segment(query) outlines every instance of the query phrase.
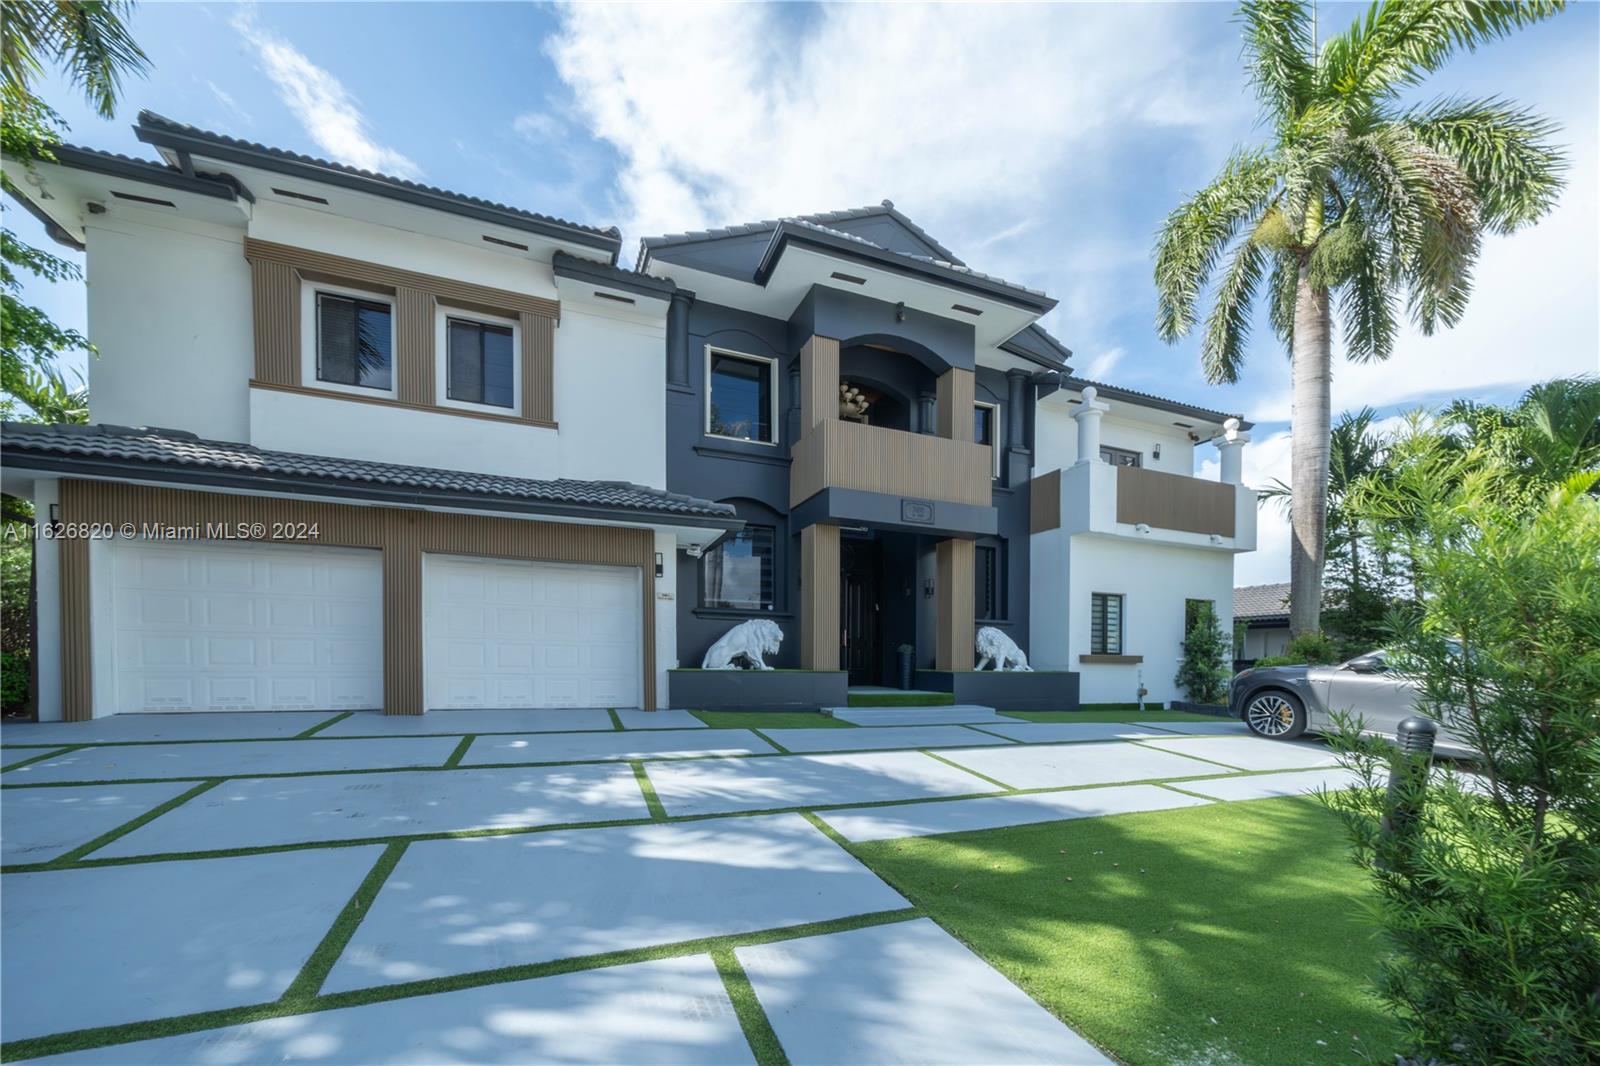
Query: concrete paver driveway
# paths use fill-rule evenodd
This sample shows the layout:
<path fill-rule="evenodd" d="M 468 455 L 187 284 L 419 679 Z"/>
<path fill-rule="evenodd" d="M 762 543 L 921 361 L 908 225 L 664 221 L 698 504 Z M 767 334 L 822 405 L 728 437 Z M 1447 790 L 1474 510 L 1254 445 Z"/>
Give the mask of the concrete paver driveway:
<path fill-rule="evenodd" d="M 89 723 L 4 727 L 0 798 L 3 827 L 0 1035 L 6 1060 L 118 1063 L 391 1062 L 748 1063 L 774 1034 L 791 1063 L 1101 1063 L 1110 1061 L 943 931 L 851 854 L 847 842 L 1124 814 L 1336 787 L 1348 779 L 1319 767 L 1326 753 L 1281 750 L 1223 721 L 1188 730 L 1160 723 L 878 727 L 866 741 L 841 730 L 717 730 L 688 713 L 447 711 L 407 720 L 364 714 L 122 716 Z"/>

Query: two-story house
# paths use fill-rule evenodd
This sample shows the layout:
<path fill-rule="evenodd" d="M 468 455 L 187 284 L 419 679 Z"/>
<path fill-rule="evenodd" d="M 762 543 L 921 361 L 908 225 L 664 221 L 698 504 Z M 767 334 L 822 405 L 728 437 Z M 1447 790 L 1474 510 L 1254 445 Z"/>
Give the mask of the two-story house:
<path fill-rule="evenodd" d="M 82 719 L 125 711 L 378 708 L 401 715 L 454 707 L 805 705 L 843 701 L 846 686 L 891 683 L 901 648 L 912 649 L 920 685 L 973 695 L 975 631 L 994 625 L 1029 653 L 1038 672 L 1028 697 L 1064 707 L 1086 702 L 1169 698 L 1187 600 L 1211 599 L 1227 619 L 1233 553 L 1254 548 L 1254 496 L 1239 484 L 1239 424 L 1226 415 L 1071 378 L 1068 350 L 1039 326 L 1050 297 L 975 271 L 890 205 L 644 240 L 634 269 L 616 265 L 622 235 L 198 130 L 145 112 L 135 129 L 157 161 L 68 147 L 29 168 L 6 161 L 27 208 L 88 261 L 91 426 L 5 426 L 3 490 L 33 500 L 49 536 L 38 543 L 38 702 L 41 718 Z M 765 690 L 752 696 L 747 676 L 694 669 L 719 635 L 748 619 L 771 619 L 786 636 Z M 1192 477 L 1196 444 L 1221 441 L 1221 482 Z"/>

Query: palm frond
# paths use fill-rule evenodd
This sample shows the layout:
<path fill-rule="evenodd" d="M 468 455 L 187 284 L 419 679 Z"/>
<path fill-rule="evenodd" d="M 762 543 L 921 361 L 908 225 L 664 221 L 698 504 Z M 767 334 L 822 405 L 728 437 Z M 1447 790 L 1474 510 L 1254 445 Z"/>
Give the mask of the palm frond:
<path fill-rule="evenodd" d="M 1244 26 L 1245 57 L 1250 76 L 1258 94 L 1281 128 L 1298 116 L 1311 94 L 1316 79 L 1312 60 L 1313 42 L 1311 29 L 1313 17 L 1311 4 L 1300 0 L 1249 0 L 1241 5 L 1238 15 Z"/>
<path fill-rule="evenodd" d="M 4 16 L 5 28 L 0 50 L 0 63 L 8 105 L 28 99 L 46 61 L 58 64 L 71 84 L 81 90 L 102 117 L 112 117 L 124 74 L 143 74 L 148 67 L 148 58 L 130 34 L 126 22 L 134 5 L 123 0 L 8 0 Z"/>
<path fill-rule="evenodd" d="M 1339 308 L 1348 357 L 1358 362 L 1386 360 L 1392 355 L 1398 319 L 1394 268 L 1385 250 L 1372 232 L 1363 226 L 1359 231 L 1359 240 L 1352 244 L 1347 278 L 1339 291 Z M 1352 220 L 1345 227 L 1356 233 L 1356 221 Z"/>
<path fill-rule="evenodd" d="M 1158 296 L 1157 331 L 1169 343 L 1190 332 L 1196 321 L 1195 303 L 1222 254 L 1245 220 L 1255 216 L 1271 198 L 1278 182 L 1278 165 L 1275 159 L 1262 151 L 1236 153 L 1208 186 L 1191 196 L 1170 214 L 1157 238 L 1154 273 Z"/>
<path fill-rule="evenodd" d="M 1344 32 L 1328 40 L 1317 63 L 1319 87 L 1344 99 L 1355 110 L 1392 97 L 1441 67 L 1452 54 L 1507 35 L 1518 28 L 1550 17 L 1565 8 L 1565 0 L 1378 0 Z"/>
<path fill-rule="evenodd" d="M 1559 127 L 1531 110 L 1494 98 L 1480 100 L 1452 98 L 1406 112 L 1401 118 L 1420 142 L 1456 161 L 1470 180 L 1480 203 L 1484 226 L 1503 234 L 1538 219 L 1554 206 L 1568 161 L 1552 140 Z"/>
<path fill-rule="evenodd" d="M 1275 334 L 1283 342 L 1286 351 L 1292 351 L 1294 334 L 1294 319 L 1298 285 L 1299 265 L 1297 257 L 1293 254 L 1280 252 L 1274 258 L 1274 265 L 1268 282 L 1269 300 L 1269 319 Z"/>
<path fill-rule="evenodd" d="M 1253 239 L 1253 235 L 1248 235 L 1236 245 L 1227 272 L 1218 286 L 1202 345 L 1201 360 L 1206 379 L 1213 384 L 1236 383 L 1244 360 L 1251 325 L 1252 305 L 1269 253 Z"/>

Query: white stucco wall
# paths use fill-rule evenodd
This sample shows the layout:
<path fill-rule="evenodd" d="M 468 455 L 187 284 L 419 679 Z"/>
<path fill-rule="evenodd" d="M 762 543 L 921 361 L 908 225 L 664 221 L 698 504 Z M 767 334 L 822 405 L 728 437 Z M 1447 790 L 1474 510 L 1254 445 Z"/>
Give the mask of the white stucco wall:
<path fill-rule="evenodd" d="M 1232 554 L 1087 534 L 1070 536 L 1055 531 L 1034 537 L 1030 660 L 1041 669 L 1071 669 L 1080 673 L 1080 698 L 1083 703 L 1135 702 L 1140 682 L 1149 690 L 1146 703 L 1164 703 L 1184 697 L 1173 682 L 1181 655 L 1186 599 L 1211 599 L 1225 628 L 1231 630 L 1233 573 Z M 1124 596 L 1124 654 L 1144 657 L 1138 665 L 1086 664 L 1079 657 L 1090 652 L 1091 597 L 1095 593 L 1116 593 Z"/>
<path fill-rule="evenodd" d="M 1101 443 L 1105 446 L 1141 452 L 1145 468 L 1189 476 L 1193 475 L 1195 446 L 1189 439 L 1187 431 L 1174 426 L 1165 427 L 1147 421 L 1118 417 L 1117 408 L 1125 405 L 1111 403 L 1111 409 L 1101 419 Z M 1039 405 L 1036 411 L 1035 440 L 1036 445 L 1035 470 L 1040 473 L 1070 467 L 1077 459 L 1077 422 L 1072 416 L 1082 406 L 1066 404 L 1053 396 Z M 1154 449 L 1159 443 L 1162 456 L 1155 458 Z"/>
<path fill-rule="evenodd" d="M 100 354 L 88 361 L 92 422 L 185 429 L 210 439 L 249 441 L 249 397 L 247 387 L 254 363 L 250 277 L 239 230 L 129 209 L 118 204 L 107 215 L 89 216 L 87 245 L 88 335 Z"/>

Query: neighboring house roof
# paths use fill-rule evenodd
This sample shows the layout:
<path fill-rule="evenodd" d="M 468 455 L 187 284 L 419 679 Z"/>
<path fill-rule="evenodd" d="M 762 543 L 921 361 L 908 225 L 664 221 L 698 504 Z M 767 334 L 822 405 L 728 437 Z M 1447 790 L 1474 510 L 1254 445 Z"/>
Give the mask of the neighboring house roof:
<path fill-rule="evenodd" d="M 1290 583 L 1276 583 L 1270 584 L 1238 587 L 1234 589 L 1234 617 L 1236 621 L 1287 621 L 1289 614 Z"/>
<path fill-rule="evenodd" d="M 350 498 L 406 506 L 450 506 L 541 515 L 627 520 L 669 521 L 674 524 L 729 529 L 743 526 L 732 506 L 619 481 L 537 480 L 259 449 L 247 444 L 204 440 L 183 431 L 103 425 L 46 425 L 6 422 L 0 428 L 0 456 L 9 467 L 82 475 L 184 483 Z"/>
<path fill-rule="evenodd" d="M 514 228 L 603 250 L 615 258 L 622 241 L 617 227 L 602 229 L 415 182 L 208 131 L 142 109 L 134 133 L 147 143 L 182 154 L 191 153 L 295 176 Z"/>
<path fill-rule="evenodd" d="M 1213 422 L 1224 422 L 1230 418 L 1240 418 L 1240 429 L 1249 430 L 1253 424 L 1244 420 L 1241 415 L 1208 409 L 1121 387 L 1102 383 L 1071 375 L 1063 380 L 1065 387 L 1076 390 L 1091 386 L 1097 389 L 1100 396 L 1142 406 L 1150 407 Z"/>

